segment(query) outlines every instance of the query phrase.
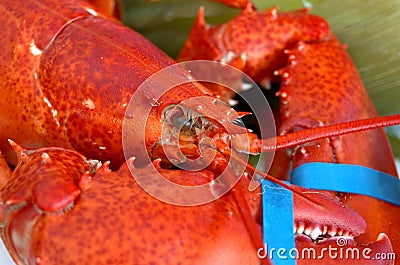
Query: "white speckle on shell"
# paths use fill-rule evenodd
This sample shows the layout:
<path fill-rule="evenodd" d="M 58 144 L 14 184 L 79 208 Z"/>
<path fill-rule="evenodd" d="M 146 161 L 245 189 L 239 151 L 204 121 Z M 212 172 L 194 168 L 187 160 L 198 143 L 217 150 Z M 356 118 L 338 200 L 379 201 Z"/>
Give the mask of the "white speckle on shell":
<path fill-rule="evenodd" d="M 95 105 L 93 101 L 94 100 L 88 99 L 87 99 L 82 102 L 84 106 L 85 107 L 92 110 L 93 109 L 95 109 Z"/>
<path fill-rule="evenodd" d="M 86 8 L 86 11 L 92 15 L 94 16 L 98 16 L 98 13 L 94 10 L 90 8 Z"/>
<path fill-rule="evenodd" d="M 29 48 L 30 46 L 30 50 L 32 54 L 32 55 L 37 56 L 42 54 L 42 50 L 39 49 L 36 45 L 34 40 L 32 40 L 32 43 L 31 41 Z"/>

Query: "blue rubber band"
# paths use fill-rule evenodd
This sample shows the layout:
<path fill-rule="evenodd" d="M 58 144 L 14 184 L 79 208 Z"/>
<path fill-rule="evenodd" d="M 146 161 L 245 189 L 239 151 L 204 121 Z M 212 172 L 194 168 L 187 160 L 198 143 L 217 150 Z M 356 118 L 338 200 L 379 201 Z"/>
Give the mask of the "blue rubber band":
<path fill-rule="evenodd" d="M 313 162 L 301 165 L 292 172 L 291 176 L 292 184 L 312 189 L 327 190 L 359 194 L 373 197 L 400 206 L 400 180 L 388 174 L 369 168 L 357 165 L 324 163 L 320 162 Z M 295 244 L 293 230 L 294 217 L 293 212 L 293 201 L 292 192 L 268 180 L 262 180 L 263 200 L 263 222 L 264 252 L 259 254 L 264 254 L 265 258 L 269 258 L 274 265 L 296 265 L 296 261 L 289 252 L 295 248 Z"/>
<path fill-rule="evenodd" d="M 328 190 L 366 195 L 400 206 L 400 180 L 388 174 L 369 168 L 363 166 L 346 164 L 337 164 L 317 162 L 307 163 L 300 166 L 293 171 L 291 176 L 292 184 L 312 189 Z"/>
<path fill-rule="evenodd" d="M 294 218 L 293 209 L 293 201 L 292 192 L 268 180 L 262 180 L 263 202 L 263 222 L 264 254 L 269 258 L 274 265 L 295 265 L 296 261 L 291 252 L 289 252 L 295 248 L 295 243 L 293 231 Z"/>

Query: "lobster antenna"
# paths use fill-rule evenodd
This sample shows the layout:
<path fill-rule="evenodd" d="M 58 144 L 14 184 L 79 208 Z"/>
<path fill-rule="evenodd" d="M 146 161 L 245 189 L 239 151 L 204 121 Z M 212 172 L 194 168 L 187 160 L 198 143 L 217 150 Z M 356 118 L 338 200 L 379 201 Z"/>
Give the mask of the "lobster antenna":
<path fill-rule="evenodd" d="M 361 120 L 346 122 L 330 125 L 307 129 L 305 130 L 262 140 L 261 152 L 273 151 L 291 147 L 317 140 L 332 137 L 373 129 L 384 127 L 392 126 L 400 124 L 400 114 L 393 115 L 366 119 Z M 294 189 L 287 184 L 257 169 L 231 153 L 230 157 L 247 168 L 246 169 L 263 177 L 282 187 L 287 189 L 308 200 L 318 205 L 324 207 L 321 203 L 310 197 Z"/>
<path fill-rule="evenodd" d="M 231 190 L 232 194 L 245 225 L 252 239 L 254 244 L 257 249 L 263 247 L 263 240 L 262 236 L 260 232 L 257 228 L 257 224 L 255 220 L 253 219 L 250 208 L 241 191 L 236 184 Z"/>
<path fill-rule="evenodd" d="M 272 176 L 257 169 L 250 164 L 244 161 L 238 157 L 233 154 L 231 154 L 231 158 L 238 162 L 246 167 L 246 169 L 263 177 L 263 178 L 268 180 L 288 190 L 289 190 L 305 199 L 319 206 L 323 207 L 325 206 L 318 201 L 308 195 L 305 194 L 299 191 L 294 189 L 294 188 L 280 180 L 277 179 Z"/>
<path fill-rule="evenodd" d="M 307 129 L 300 131 L 278 136 L 273 138 L 262 140 L 261 152 L 265 152 L 287 148 L 310 142 L 316 140 L 332 137 L 373 129 L 384 127 L 392 126 L 400 124 L 400 114 L 396 114 L 394 115 L 372 118 L 329 125 Z"/>

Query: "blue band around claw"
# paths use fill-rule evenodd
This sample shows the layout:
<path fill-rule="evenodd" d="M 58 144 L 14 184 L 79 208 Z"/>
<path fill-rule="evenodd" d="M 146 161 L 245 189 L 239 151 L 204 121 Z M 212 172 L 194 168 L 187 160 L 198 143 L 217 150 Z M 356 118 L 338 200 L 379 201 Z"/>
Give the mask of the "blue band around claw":
<path fill-rule="evenodd" d="M 297 261 L 292 257 L 293 253 L 289 252 L 295 248 L 293 229 L 294 220 L 293 209 L 293 201 L 292 192 L 268 180 L 263 180 L 262 184 L 263 200 L 263 232 L 264 242 L 263 257 L 271 260 L 273 265 L 295 265 Z"/>
<path fill-rule="evenodd" d="M 291 179 L 292 184 L 311 189 L 328 190 L 342 192 L 353 193 L 372 197 L 400 206 L 400 180 L 397 178 L 383 172 L 357 165 L 324 163 L 320 162 L 314 162 L 301 165 L 292 172 Z"/>
<path fill-rule="evenodd" d="M 312 189 L 326 190 L 358 194 L 372 197 L 400 206 L 400 180 L 388 174 L 369 168 L 357 165 L 324 163 L 318 162 L 304 164 L 295 169 L 291 175 L 292 184 Z M 295 265 L 296 261 L 289 252 L 295 248 L 295 244 L 293 230 L 294 217 L 293 212 L 293 199 L 291 191 L 287 190 L 276 184 L 268 180 L 262 180 L 263 202 L 263 228 L 264 246 L 263 250 L 258 252 L 260 258 L 269 258 L 274 265 Z"/>

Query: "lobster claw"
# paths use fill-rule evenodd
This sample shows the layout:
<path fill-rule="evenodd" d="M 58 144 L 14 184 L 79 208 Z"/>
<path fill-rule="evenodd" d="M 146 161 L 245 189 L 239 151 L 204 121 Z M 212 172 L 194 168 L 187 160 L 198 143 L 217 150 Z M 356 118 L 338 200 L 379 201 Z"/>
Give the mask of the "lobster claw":
<path fill-rule="evenodd" d="M 204 7 L 200 7 L 197 17 L 192 29 L 193 34 L 191 34 L 189 40 L 191 41 L 186 41 L 184 50 L 182 50 L 179 56 L 179 61 L 197 60 L 202 59 L 202 60 L 207 59 L 213 60 L 219 58 L 221 58 L 222 54 L 218 47 L 213 43 L 215 42 L 210 41 L 210 37 L 208 29 L 209 27 L 206 22 L 204 18 Z M 196 48 L 196 56 L 193 57 L 192 51 Z M 197 44 L 201 43 L 201 45 Z"/>
<path fill-rule="evenodd" d="M 7 177 L 5 182 L 1 189 L 0 208 L 0 222 L 4 229 L 5 244 L 10 251 L 13 257 L 22 259 L 24 264 L 29 262 L 21 257 L 29 257 L 31 249 L 29 244 L 25 243 L 30 241 L 37 222 L 44 215 L 57 215 L 62 214 L 70 210 L 81 193 L 82 177 L 87 175 L 91 170 L 90 165 L 82 155 L 74 151 L 58 148 L 45 148 L 34 150 L 25 149 L 10 139 L 10 143 L 18 155 L 19 159 L 18 165 L 11 175 Z"/>
<path fill-rule="evenodd" d="M 66 156 L 72 155 L 76 162 L 82 161 L 83 156 L 73 151 L 67 152 L 58 152 L 60 148 L 51 148 L 34 150 L 27 150 L 10 139 L 9 141 L 19 158 L 19 165 L 18 169 L 14 171 L 13 175 L 3 188 L 2 199 L 7 205 L 14 205 L 32 201 L 41 212 L 50 213 L 62 212 L 67 210 L 73 203 L 80 193 L 79 182 L 80 177 L 90 170 L 88 165 L 83 165 L 87 170 L 83 172 L 79 171 L 73 172 L 67 165 L 63 165 L 61 161 L 65 160 Z M 37 165 L 32 168 L 31 165 Z M 16 182 L 19 185 L 15 186 Z"/>

